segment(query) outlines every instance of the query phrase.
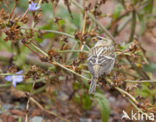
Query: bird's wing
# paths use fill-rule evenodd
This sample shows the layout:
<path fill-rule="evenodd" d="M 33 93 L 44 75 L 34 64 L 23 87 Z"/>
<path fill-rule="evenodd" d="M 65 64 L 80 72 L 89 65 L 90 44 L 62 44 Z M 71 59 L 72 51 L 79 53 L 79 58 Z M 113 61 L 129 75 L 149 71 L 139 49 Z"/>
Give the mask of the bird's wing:
<path fill-rule="evenodd" d="M 115 56 L 116 58 L 115 54 L 111 54 L 113 55 L 106 56 L 102 56 L 100 57 L 98 62 L 101 66 L 100 71 L 99 72 L 101 76 L 104 72 L 105 73 L 108 74 L 108 72 L 109 74 L 114 66 L 115 60 Z"/>
<path fill-rule="evenodd" d="M 99 47 L 93 47 L 89 52 L 88 60 L 94 56 L 98 56 L 97 57 L 101 55 L 101 54 L 105 54 L 107 52 L 107 48 L 102 46 L 97 46 Z"/>
<path fill-rule="evenodd" d="M 93 67 L 93 65 L 89 60 L 88 65 L 88 69 L 91 73 L 94 77 L 94 75 L 95 73 Z"/>
<path fill-rule="evenodd" d="M 95 72 L 93 67 L 96 63 L 97 64 L 101 65 L 99 72 L 96 74 L 99 74 L 99 76 L 103 74 L 103 73 L 107 73 L 106 74 L 110 72 L 112 69 L 114 65 L 116 55 L 115 55 L 114 51 L 114 47 L 112 46 L 105 47 L 101 46 L 97 47 L 95 47 L 90 50 L 88 60 L 88 67 L 89 71 L 93 74 L 91 75 L 95 75 Z"/>

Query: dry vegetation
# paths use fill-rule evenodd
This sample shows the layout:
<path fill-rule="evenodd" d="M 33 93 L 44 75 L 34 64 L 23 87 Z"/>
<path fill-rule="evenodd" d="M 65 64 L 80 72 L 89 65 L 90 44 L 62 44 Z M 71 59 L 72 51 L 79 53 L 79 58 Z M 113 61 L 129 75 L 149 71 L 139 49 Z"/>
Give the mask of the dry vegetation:
<path fill-rule="evenodd" d="M 155 78 L 156 60 L 155 55 L 156 47 L 156 4 L 154 0 L 79 0 L 66 0 L 62 1 L 56 0 L 28 0 L 0 0 L 0 77 L 0 121 L 8 122 L 23 121 L 35 121 L 33 117 L 40 116 L 38 119 L 52 122 L 56 122 L 61 120 L 75 122 L 79 121 L 81 122 L 93 120 L 108 122 L 121 121 L 122 112 L 124 109 L 128 113 L 132 111 L 143 113 L 152 113 L 156 114 L 156 82 Z M 105 77 L 99 78 L 97 88 L 95 95 L 89 95 L 88 90 L 91 77 L 87 67 L 87 59 L 90 48 L 96 43 L 92 38 L 99 35 L 112 39 L 114 41 L 117 57 L 113 71 Z M 32 3 L 37 3 L 37 8 L 29 8 Z M 13 80 L 7 83 L 9 77 Z M 18 75 L 19 70 L 24 72 Z M 15 82 L 14 87 L 11 85 Z"/>

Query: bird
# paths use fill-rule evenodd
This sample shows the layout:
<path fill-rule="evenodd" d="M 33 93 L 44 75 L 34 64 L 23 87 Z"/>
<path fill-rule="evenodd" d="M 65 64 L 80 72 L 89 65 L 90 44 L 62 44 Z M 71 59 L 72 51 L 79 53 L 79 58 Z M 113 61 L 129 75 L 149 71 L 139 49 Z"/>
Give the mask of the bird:
<path fill-rule="evenodd" d="M 92 37 L 94 38 L 92 39 L 97 41 L 95 45 L 89 50 L 88 61 L 88 69 L 92 75 L 92 77 L 89 90 L 89 94 L 94 94 L 96 90 L 96 84 L 98 80 L 99 77 L 103 75 L 109 74 L 113 68 L 114 66 L 116 56 L 115 51 L 115 49 L 113 45 L 113 41 L 111 39 L 99 36 L 95 36 L 97 37 Z"/>

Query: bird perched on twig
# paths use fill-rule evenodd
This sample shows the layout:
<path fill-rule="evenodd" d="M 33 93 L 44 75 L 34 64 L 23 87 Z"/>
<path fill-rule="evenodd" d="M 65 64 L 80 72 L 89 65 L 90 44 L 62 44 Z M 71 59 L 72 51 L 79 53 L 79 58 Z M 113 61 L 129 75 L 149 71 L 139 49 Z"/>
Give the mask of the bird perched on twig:
<path fill-rule="evenodd" d="M 96 83 L 98 79 L 101 75 L 110 73 L 112 69 L 114 66 L 116 56 L 114 47 L 111 39 L 106 38 L 98 36 L 94 38 L 92 39 L 95 39 L 97 42 L 93 48 L 91 48 L 90 52 L 89 50 L 88 64 L 88 68 L 92 75 L 92 78 L 89 90 L 89 94 L 94 94 L 94 93 L 96 89 Z"/>

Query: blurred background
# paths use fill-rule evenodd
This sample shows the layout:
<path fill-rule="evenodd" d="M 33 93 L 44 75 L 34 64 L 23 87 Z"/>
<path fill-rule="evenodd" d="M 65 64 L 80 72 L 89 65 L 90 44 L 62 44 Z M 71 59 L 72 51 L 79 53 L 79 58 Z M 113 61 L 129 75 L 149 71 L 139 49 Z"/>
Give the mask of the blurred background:
<path fill-rule="evenodd" d="M 41 7 L 38 11 L 27 11 L 29 5 L 33 2 L 37 3 L 40 1 L 16 0 L 0 0 L 0 122 L 21 122 L 25 121 L 38 122 L 60 122 L 64 121 L 79 122 L 126 122 L 129 120 L 120 120 L 123 114 L 123 110 L 129 113 L 133 110 L 137 112 L 141 110 L 146 113 L 156 113 L 156 88 L 155 90 L 156 67 L 156 2 L 152 0 L 78 0 L 74 2 L 71 0 L 42 0 Z M 108 36 L 104 30 L 96 23 L 97 21 L 109 31 L 113 35 L 117 56 L 115 66 L 111 74 L 106 78 L 100 78 L 97 87 L 96 95 L 89 95 L 88 90 L 91 77 L 87 67 L 87 58 L 89 49 L 93 47 L 96 42 L 91 38 L 98 35 L 104 36 Z M 14 80 L 17 82 L 16 87 L 12 86 L 13 79 L 18 79 L 17 71 L 23 71 L 22 77 L 22 81 Z M 134 97 L 137 102 L 133 101 L 129 97 L 124 91 Z M 96 20 L 94 20 L 86 13 L 91 13 Z M 6 76 L 10 76 L 12 81 L 8 82 Z M 75 2 L 84 9 L 79 8 Z M 56 61 L 60 64 L 51 63 Z M 119 90 L 118 88 L 125 90 L 123 91 Z"/>

